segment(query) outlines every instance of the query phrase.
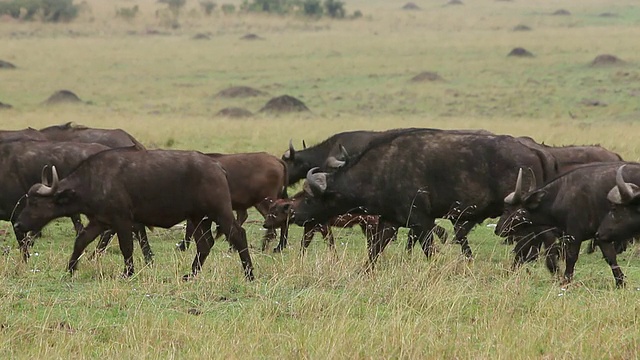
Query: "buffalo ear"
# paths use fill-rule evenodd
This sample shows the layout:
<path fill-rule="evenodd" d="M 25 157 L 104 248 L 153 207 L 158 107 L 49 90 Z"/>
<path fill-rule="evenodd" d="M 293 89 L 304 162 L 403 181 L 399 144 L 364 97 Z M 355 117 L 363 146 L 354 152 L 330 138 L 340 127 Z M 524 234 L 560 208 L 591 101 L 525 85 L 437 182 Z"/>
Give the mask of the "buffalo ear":
<path fill-rule="evenodd" d="M 526 196 L 525 200 L 524 198 L 524 203 L 527 208 L 532 209 L 536 209 L 540 204 L 540 203 L 546 195 L 546 191 L 542 190 L 538 190 L 533 192 Z"/>
<path fill-rule="evenodd" d="M 75 190 L 71 189 L 64 189 L 54 194 L 54 202 L 58 205 L 66 205 L 68 204 L 75 199 L 76 195 Z"/>

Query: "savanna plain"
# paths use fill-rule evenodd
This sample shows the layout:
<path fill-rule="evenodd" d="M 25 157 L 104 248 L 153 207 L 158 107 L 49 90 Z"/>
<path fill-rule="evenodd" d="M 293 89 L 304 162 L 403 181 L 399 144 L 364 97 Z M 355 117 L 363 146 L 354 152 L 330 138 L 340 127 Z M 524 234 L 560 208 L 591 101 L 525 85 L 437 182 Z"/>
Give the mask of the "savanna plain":
<path fill-rule="evenodd" d="M 125 129 L 149 148 L 195 149 L 206 152 L 266 151 L 280 157 L 291 138 L 295 147 L 314 144 L 340 131 L 361 129 L 378 130 L 410 126 L 455 129 L 481 128 L 498 133 L 529 136 L 547 144 L 600 144 L 634 162 L 640 158 L 640 104 L 640 4 L 632 0 L 505 1 L 479 0 L 457 5 L 431 0 L 414 1 L 422 10 L 403 10 L 404 0 L 346 0 L 347 15 L 359 9 L 363 17 L 335 20 L 236 12 L 204 14 L 196 1 L 188 0 L 177 19 L 179 26 L 168 26 L 161 15 L 165 5 L 151 0 L 123 1 L 86 0 L 76 20 L 55 24 L 2 18 L 0 22 L 0 59 L 16 64 L 16 69 L 0 69 L 0 101 L 13 107 L 0 110 L 1 129 L 37 128 L 69 122 L 95 127 Z M 282 254 L 260 251 L 261 217 L 254 211 L 245 225 L 258 278 L 253 282 L 244 281 L 237 254 L 228 252 L 225 240 L 218 240 L 197 279 L 185 283 L 180 279 L 189 269 L 195 250 L 176 252 L 175 245 L 184 234 L 180 229 L 154 229 L 149 238 L 156 255 L 154 264 L 146 267 L 136 247 L 136 273 L 131 279 L 121 279 L 122 259 L 115 241 L 102 257 L 81 259 L 78 272 L 71 278 L 65 270 L 75 236 L 68 220 L 53 221 L 35 243 L 30 261 L 23 264 L 9 223 L 2 223 L 0 266 L 0 353 L 2 358 L 225 358 L 351 359 L 366 358 L 461 358 L 628 359 L 640 357 L 640 251 L 636 244 L 618 257 L 627 278 L 627 288 L 615 289 L 610 270 L 599 252 L 580 255 L 574 281 L 565 287 L 538 262 L 511 271 L 512 249 L 493 233 L 492 219 L 476 227 L 469 237 L 475 256 L 471 262 L 461 257 L 459 245 L 438 243 L 438 253 L 428 261 L 418 250 L 409 256 L 404 250 L 406 231 L 384 251 L 373 274 L 362 274 L 366 258 L 365 237 L 356 229 L 335 229 L 338 255 L 334 256 L 317 234 L 305 257 L 299 257 L 301 229 L 292 225 L 290 245 Z M 311 111 L 288 114 L 258 112 L 270 98 L 286 94 L 303 101 Z M 84 103 L 43 105 L 48 96 L 61 88 L 75 92 Z M 227 98 L 216 95 L 231 86 L 250 86 L 264 94 L 247 98 Z M 215 115 L 227 107 L 242 107 L 254 115 L 241 119 Z M 118 9 L 140 6 L 134 18 L 115 17 Z M 516 46 L 530 51 L 531 57 L 506 56 Z M 593 62 L 602 53 L 616 56 L 620 62 Z M 248 33 L 260 36 L 259 40 L 241 39 Z M 433 73 L 415 81 L 411 79 L 424 72 Z M 552 15 L 564 8 L 570 15 Z M 529 31 L 513 30 L 521 24 Z"/>

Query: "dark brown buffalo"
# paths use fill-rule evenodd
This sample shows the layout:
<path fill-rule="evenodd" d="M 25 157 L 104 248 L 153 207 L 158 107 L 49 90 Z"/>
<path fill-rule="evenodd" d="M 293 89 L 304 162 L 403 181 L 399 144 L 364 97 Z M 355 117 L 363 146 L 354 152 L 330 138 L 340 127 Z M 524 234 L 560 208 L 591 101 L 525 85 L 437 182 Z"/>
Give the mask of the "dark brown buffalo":
<path fill-rule="evenodd" d="M 49 141 L 69 141 L 87 143 L 98 143 L 113 148 L 134 147 L 140 150 L 146 149 L 141 143 L 136 140 L 133 136 L 121 129 L 105 129 L 91 128 L 80 125 L 75 125 L 70 122 L 65 124 L 49 126 L 39 130 Z"/>
<path fill-rule="evenodd" d="M 640 186 L 640 165 L 636 163 L 628 163 L 619 167 L 616 171 L 616 185 L 610 189 L 607 198 L 612 205 L 612 207 L 599 226 L 596 236 L 598 243 L 607 243 L 611 242 L 618 243 L 627 239 L 640 235 Z"/>
<path fill-rule="evenodd" d="M 0 142 L 8 141 L 29 140 L 38 140 L 42 141 L 47 140 L 46 136 L 37 130 L 32 128 L 28 128 L 21 130 L 0 130 Z"/>
<path fill-rule="evenodd" d="M 76 239 L 73 252 L 68 267 L 70 272 L 75 271 L 80 257 L 89 243 L 107 229 L 114 229 L 117 233 L 125 264 L 124 276 L 131 276 L 134 272 L 132 227 L 137 224 L 167 228 L 187 219 L 199 225 L 196 230 L 197 250 L 192 266 L 192 275 L 197 274 L 209 253 L 213 240 L 211 233 L 211 225 L 214 221 L 232 245 L 238 250 L 246 279 L 253 279 L 253 267 L 247 246 L 245 230 L 234 219 L 229 188 L 225 172 L 218 162 L 200 152 L 162 150 L 142 151 L 129 148 L 121 148 L 104 151 L 88 158 L 64 179 L 59 180 L 54 170 L 52 185 L 36 184 L 29 190 L 27 204 L 14 226 L 21 231 L 38 230 L 53 219 L 71 214 L 82 213 L 88 217 L 89 223 Z"/>
<path fill-rule="evenodd" d="M 319 232 L 328 243 L 330 247 L 333 251 L 335 242 L 331 227 L 350 228 L 356 225 L 360 227 L 368 242 L 370 241 L 378 225 L 378 217 L 371 215 L 365 215 L 343 214 L 330 219 L 327 224 L 319 224 L 315 225 L 310 223 L 304 225 L 303 237 L 301 241 L 301 251 L 304 252 L 308 247 L 315 233 Z M 284 226 L 288 226 L 293 213 L 293 208 L 297 206 L 297 203 L 303 199 L 303 193 L 301 192 L 288 199 L 281 199 L 274 201 L 270 204 L 268 213 L 263 224 L 264 228 L 271 228 Z"/>
<path fill-rule="evenodd" d="M 24 197 L 32 185 L 43 181 L 42 171 L 45 166 L 55 165 L 62 176 L 66 176 L 85 159 L 94 154 L 108 149 L 108 147 L 98 144 L 87 144 L 71 142 L 25 141 L 6 141 L 0 143 L 0 187 L 0 219 L 14 223 L 25 205 Z M 28 249 L 32 240 L 26 233 L 16 228 L 15 233 L 24 261 L 30 257 Z M 79 216 L 75 214 L 68 214 L 74 217 L 74 224 L 79 224 L 78 231 L 82 229 Z"/>
<path fill-rule="evenodd" d="M 426 256 L 432 255 L 433 230 L 435 219 L 455 214 L 456 238 L 460 242 L 465 255 L 472 256 L 466 235 L 473 227 L 487 218 L 500 216 L 504 207 L 503 199 L 511 190 L 520 167 L 529 167 L 543 180 L 549 173 L 538 155 L 512 137 L 504 135 L 486 135 L 430 129 L 409 129 L 402 132 L 391 133 L 370 142 L 368 146 L 357 155 L 347 160 L 344 166 L 331 173 L 310 170 L 307 175 L 307 189 L 303 200 L 294 210 L 294 220 L 296 224 L 303 225 L 308 222 L 320 224 L 337 215 L 347 213 L 379 215 L 381 225 L 373 243 L 369 245 L 369 265 L 373 264 L 390 239 L 386 231 L 398 227 L 409 227 L 416 235 Z M 452 211 L 453 206 L 462 211 Z"/>
<path fill-rule="evenodd" d="M 616 172 L 622 164 L 627 164 L 627 171 L 634 176 L 640 176 L 640 165 L 620 162 L 587 164 L 577 167 L 548 182 L 544 186 L 530 187 L 528 191 L 523 191 L 521 171 L 516 182 L 515 190 L 505 198 L 505 208 L 496 228 L 496 233 L 505 236 L 518 231 L 531 233 L 541 229 L 554 232 L 556 237 L 564 237 L 566 250 L 566 266 L 564 277 L 567 282 L 572 279 L 580 248 L 582 242 L 595 237 L 610 207 L 607 196 L 611 188 L 616 186 Z M 615 243 L 619 238 L 599 235 L 597 241 L 604 257 L 611 268 L 617 286 L 624 286 L 624 275 L 617 264 Z"/>

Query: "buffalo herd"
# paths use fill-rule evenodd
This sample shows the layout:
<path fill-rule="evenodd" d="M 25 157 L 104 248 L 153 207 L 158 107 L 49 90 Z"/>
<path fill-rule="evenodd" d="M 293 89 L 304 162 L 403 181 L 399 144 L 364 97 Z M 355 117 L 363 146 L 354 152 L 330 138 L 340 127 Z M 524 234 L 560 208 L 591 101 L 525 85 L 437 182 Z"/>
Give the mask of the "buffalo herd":
<path fill-rule="evenodd" d="M 438 218 L 452 222 L 454 241 L 460 245 L 464 258 L 474 256 L 467 236 L 474 227 L 489 218 L 499 218 L 494 232 L 515 246 L 514 268 L 543 254 L 549 271 L 557 273 L 559 257 L 565 260 L 564 282 L 571 282 L 582 241 L 591 240 L 601 251 L 619 287 L 624 286 L 624 275 L 615 258 L 634 236 L 640 235 L 640 164 L 623 161 L 619 155 L 599 146 L 546 146 L 530 138 L 496 134 L 483 130 L 449 130 L 409 128 L 380 131 L 354 131 L 339 133 L 313 146 L 295 150 L 292 140 L 281 158 L 265 153 L 213 154 L 180 150 L 149 150 L 128 133 L 119 129 L 95 129 L 68 123 L 45 128 L 0 131 L 0 220 L 11 221 L 23 260 L 29 260 L 29 249 L 40 230 L 54 218 L 71 217 L 77 233 L 68 268 L 73 273 L 88 244 L 100 236 L 99 252 L 116 233 L 125 264 L 123 277 L 134 274 L 133 237 L 139 241 L 147 262 L 153 258 L 145 227 L 170 227 L 187 220 L 185 238 L 176 246 L 184 252 L 193 240 L 197 251 L 186 280 L 199 272 L 217 236 L 223 235 L 238 253 L 246 280 L 255 279 L 244 223 L 252 206 L 264 217 L 265 234 L 261 246 L 264 252 L 280 230 L 280 238 L 274 253 L 286 249 L 289 223 L 305 227 L 300 251 L 306 250 L 315 232 L 320 232 L 333 249 L 334 238 L 330 228 L 360 226 L 368 244 L 368 271 L 400 228 L 408 228 L 407 252 L 417 243 L 428 258 L 434 254 L 433 234 L 446 241 L 447 231 L 435 223 Z M 303 180 L 302 190 L 289 198 L 287 188 Z M 80 222 L 80 213 L 89 219 L 86 226 Z M 210 229 L 215 222 L 216 235 Z"/>

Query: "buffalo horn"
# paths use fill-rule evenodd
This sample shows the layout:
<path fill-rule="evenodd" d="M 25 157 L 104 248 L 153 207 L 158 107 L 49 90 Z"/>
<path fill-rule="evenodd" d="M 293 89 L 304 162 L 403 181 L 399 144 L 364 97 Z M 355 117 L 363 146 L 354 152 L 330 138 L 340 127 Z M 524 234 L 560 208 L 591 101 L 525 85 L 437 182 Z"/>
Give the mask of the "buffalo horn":
<path fill-rule="evenodd" d="M 634 193 L 631 184 L 625 183 L 622 173 L 625 166 L 624 164 L 617 169 L 616 174 L 616 187 L 612 188 L 607 197 L 610 202 L 617 204 L 625 204 L 630 202 L 634 197 Z"/>
<path fill-rule="evenodd" d="M 42 170 L 41 177 L 41 183 L 48 186 L 50 185 L 48 182 L 48 180 L 46 174 L 47 168 L 48 170 L 48 165 L 45 165 Z"/>
<path fill-rule="evenodd" d="M 349 155 L 346 149 L 343 145 L 340 144 L 339 146 L 343 160 L 347 160 L 349 156 Z"/>
<path fill-rule="evenodd" d="M 533 192 L 537 187 L 537 180 L 534 171 L 530 168 L 528 168 L 529 171 L 531 175 L 531 181 L 530 186 L 528 192 L 529 193 Z"/>
<path fill-rule="evenodd" d="M 306 140 L 302 140 L 303 149 L 306 149 L 307 147 L 305 141 Z"/>
<path fill-rule="evenodd" d="M 307 172 L 306 179 L 310 189 L 313 195 L 315 196 L 323 194 L 326 189 L 327 185 L 326 180 L 326 173 L 318 173 L 314 174 L 314 171 L 318 169 L 318 167 L 314 167 Z"/>
<path fill-rule="evenodd" d="M 520 202 L 522 193 L 522 168 L 520 168 L 518 174 L 515 188 L 514 192 L 511 193 L 505 197 L 504 202 L 508 204 L 514 204 Z"/>
<path fill-rule="evenodd" d="M 328 167 L 336 169 L 337 168 L 339 168 L 345 165 L 345 161 L 343 161 L 339 160 L 334 157 L 329 157 L 326 163 Z"/>
<path fill-rule="evenodd" d="M 36 193 L 42 196 L 50 196 L 54 194 L 57 189 L 59 181 L 57 171 L 55 166 L 52 166 L 52 182 L 51 186 L 49 186 L 43 183 L 38 189 Z"/>

